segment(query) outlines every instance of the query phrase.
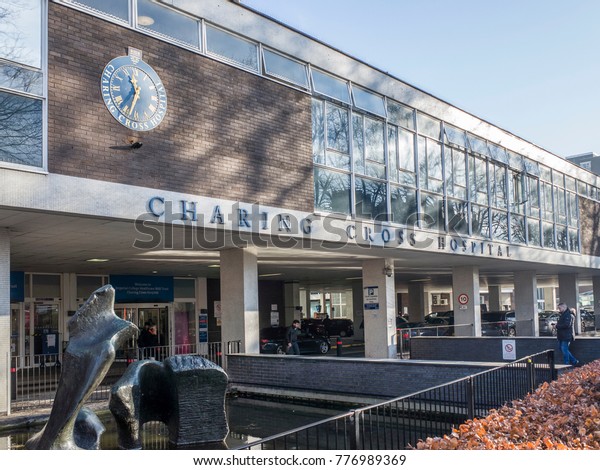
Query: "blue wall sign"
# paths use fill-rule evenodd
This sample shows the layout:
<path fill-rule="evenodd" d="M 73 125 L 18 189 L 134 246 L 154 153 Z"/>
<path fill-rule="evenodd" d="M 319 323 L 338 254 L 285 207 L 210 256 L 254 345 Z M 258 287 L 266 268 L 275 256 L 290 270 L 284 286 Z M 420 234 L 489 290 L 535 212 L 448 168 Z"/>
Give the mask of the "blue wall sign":
<path fill-rule="evenodd" d="M 115 303 L 126 303 L 159 302 L 167 303 L 174 301 L 174 283 L 172 277 L 158 276 L 110 275 L 110 282 L 115 290 Z"/>
<path fill-rule="evenodd" d="M 10 271 L 10 302 L 23 302 L 25 299 L 25 279 L 24 272 Z"/>

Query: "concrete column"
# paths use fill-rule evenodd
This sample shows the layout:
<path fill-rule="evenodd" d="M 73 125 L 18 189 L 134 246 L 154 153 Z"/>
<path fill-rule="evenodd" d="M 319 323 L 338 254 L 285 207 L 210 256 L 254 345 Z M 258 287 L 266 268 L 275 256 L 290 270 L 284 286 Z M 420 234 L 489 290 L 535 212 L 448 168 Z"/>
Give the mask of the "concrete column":
<path fill-rule="evenodd" d="M 10 414 L 10 392 L 11 388 L 10 365 L 10 337 L 11 333 L 10 312 L 10 242 L 8 229 L 0 228 L 0 415 L 6 415 Z"/>
<path fill-rule="evenodd" d="M 208 309 L 207 278 L 196 278 L 196 309 L 198 314 L 202 309 Z"/>
<path fill-rule="evenodd" d="M 453 294 L 454 314 L 455 336 L 481 336 L 480 298 L 479 287 L 479 266 L 458 266 L 453 268 Z"/>
<path fill-rule="evenodd" d="M 62 276 L 61 288 L 62 308 L 62 316 L 60 319 L 60 335 L 61 341 L 69 341 L 70 338 L 67 324 L 70 317 L 69 318 L 68 311 L 77 311 L 78 307 L 77 300 L 77 277 L 76 273 L 63 273 Z"/>
<path fill-rule="evenodd" d="M 520 271 L 514 273 L 514 291 L 516 327 L 517 334 L 520 336 L 539 336 L 539 326 L 537 318 L 537 283 L 535 271 Z"/>
<path fill-rule="evenodd" d="M 257 268 L 257 257 L 255 249 L 243 248 L 224 249 L 220 253 L 220 281 L 222 316 L 222 341 L 226 344 L 231 341 L 241 340 L 240 352 L 249 353 L 259 353 L 258 275 Z"/>
<path fill-rule="evenodd" d="M 357 340 L 364 340 L 364 312 L 363 297 L 362 280 L 352 280 L 352 299 L 353 307 L 354 329 L 354 338 Z M 363 328 L 359 328 L 362 323 Z"/>
<path fill-rule="evenodd" d="M 502 286 L 498 285 L 488 285 L 489 302 L 489 306 L 488 304 L 489 311 L 498 311 L 502 310 Z"/>
<path fill-rule="evenodd" d="M 300 320 L 300 312 L 295 309 L 301 305 L 300 300 L 300 291 L 298 282 L 292 281 L 294 282 L 285 282 L 284 287 L 284 300 L 285 304 L 284 325 L 291 325 L 293 320 L 296 319 Z"/>
<path fill-rule="evenodd" d="M 579 304 L 579 296 L 578 277 L 576 273 L 566 273 L 564 274 L 559 274 L 559 302 L 565 302 L 570 308 L 572 307 L 576 309 L 576 335 L 581 331 L 580 325 Z"/>
<path fill-rule="evenodd" d="M 393 271 L 391 277 L 385 274 L 386 266 L 393 266 L 393 261 L 384 259 L 372 259 L 363 261 L 363 307 L 368 299 L 377 308 L 364 308 L 365 358 L 397 358 L 397 353 L 395 318 L 395 285 Z"/>
<path fill-rule="evenodd" d="M 425 284 L 422 282 L 408 282 L 408 303 L 409 321 L 414 322 L 418 322 L 423 321 L 426 314 L 430 312 L 425 310 L 429 303 L 426 298 L 427 294 L 425 291 Z"/>

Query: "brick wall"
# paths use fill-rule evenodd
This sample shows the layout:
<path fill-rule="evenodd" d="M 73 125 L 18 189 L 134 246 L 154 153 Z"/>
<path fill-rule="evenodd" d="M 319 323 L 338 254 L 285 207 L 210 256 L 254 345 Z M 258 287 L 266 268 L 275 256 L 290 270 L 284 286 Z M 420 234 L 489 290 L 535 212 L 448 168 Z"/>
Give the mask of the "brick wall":
<path fill-rule="evenodd" d="M 378 360 L 297 356 L 257 355 L 230 355 L 227 360 L 227 372 L 231 387 L 241 386 L 277 389 L 290 389 L 323 394 L 342 395 L 386 399 L 410 394 L 492 368 L 496 364 L 482 363 L 452 363 L 446 362 L 432 363 L 398 360 Z"/>
<path fill-rule="evenodd" d="M 51 2 L 49 6 L 48 166 L 49 172 L 154 188 L 310 211 L 314 209 L 313 192 L 310 96 L 281 85 L 136 32 Z M 144 59 L 156 70 L 166 87 L 168 102 L 167 115 L 154 131 L 136 133 L 119 124 L 107 110 L 101 97 L 100 78 L 105 65 L 112 59 L 126 54 L 129 46 L 142 50 Z M 142 149 L 126 150 L 126 137 L 138 135 L 143 141 Z"/>
<path fill-rule="evenodd" d="M 423 360 L 482 361 L 503 362 L 502 340 L 508 338 L 494 337 L 419 337 L 411 339 L 411 359 Z M 535 354 L 548 349 L 555 349 L 555 364 L 563 364 L 562 354 L 558 347 L 558 343 L 555 337 L 514 337 L 515 345 L 516 357 L 520 358 Z M 579 337 L 571 344 L 570 350 L 583 364 L 600 358 L 600 336 L 596 337 Z"/>

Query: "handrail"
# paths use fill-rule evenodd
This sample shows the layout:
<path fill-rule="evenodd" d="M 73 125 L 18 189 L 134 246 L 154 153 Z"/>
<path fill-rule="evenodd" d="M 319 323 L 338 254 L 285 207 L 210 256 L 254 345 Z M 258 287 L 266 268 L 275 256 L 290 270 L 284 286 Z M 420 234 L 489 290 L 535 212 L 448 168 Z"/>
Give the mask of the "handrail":
<path fill-rule="evenodd" d="M 353 429 L 353 435 L 347 443 L 351 449 L 359 448 L 361 439 L 360 417 L 366 415 L 371 411 L 384 409 L 408 400 L 418 398 L 433 392 L 464 383 L 466 387 L 465 394 L 467 398 L 465 416 L 470 419 L 475 416 L 475 394 L 473 388 L 478 378 L 489 376 L 502 369 L 509 369 L 513 366 L 524 364 L 528 378 L 528 388 L 531 392 L 535 386 L 534 367 L 536 358 L 545 356 L 551 371 L 550 380 L 556 380 L 553 357 L 554 351 L 549 349 L 533 355 L 527 356 L 518 360 L 458 379 L 414 393 L 387 400 L 377 404 L 364 406 L 320 421 L 258 440 L 236 448 L 235 450 L 249 450 L 280 439 L 314 429 L 327 424 L 348 419 Z"/>

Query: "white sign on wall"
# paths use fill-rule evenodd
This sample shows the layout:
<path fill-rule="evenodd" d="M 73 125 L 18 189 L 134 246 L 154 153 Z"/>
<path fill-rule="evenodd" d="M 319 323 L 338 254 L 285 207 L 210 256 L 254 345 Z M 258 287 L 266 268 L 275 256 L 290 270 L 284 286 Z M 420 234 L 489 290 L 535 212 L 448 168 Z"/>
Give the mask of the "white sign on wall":
<path fill-rule="evenodd" d="M 516 341 L 513 339 L 509 340 L 502 340 L 503 360 L 516 360 Z"/>
<path fill-rule="evenodd" d="M 364 288 L 363 298 L 364 300 L 364 306 L 365 310 L 379 310 L 379 305 L 378 286 L 369 286 Z"/>

